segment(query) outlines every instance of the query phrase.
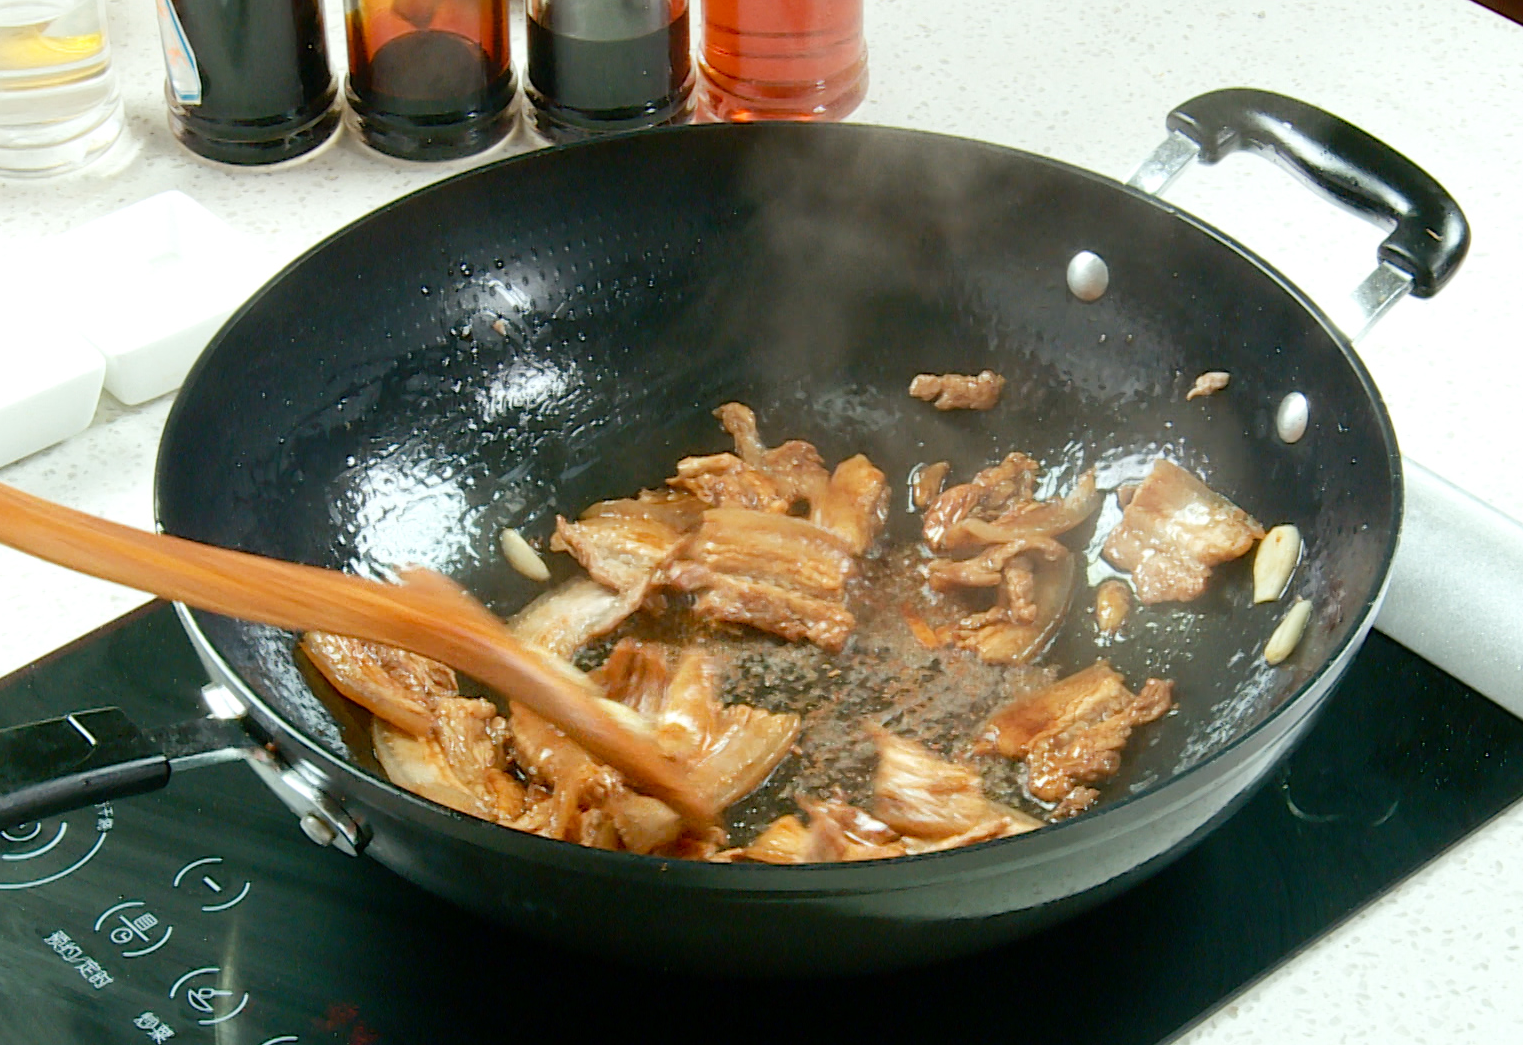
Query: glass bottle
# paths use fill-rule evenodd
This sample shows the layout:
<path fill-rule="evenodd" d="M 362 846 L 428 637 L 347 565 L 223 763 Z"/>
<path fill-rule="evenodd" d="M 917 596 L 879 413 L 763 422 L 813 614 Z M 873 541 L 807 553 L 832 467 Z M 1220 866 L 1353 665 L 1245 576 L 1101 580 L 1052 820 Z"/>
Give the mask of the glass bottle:
<path fill-rule="evenodd" d="M 329 65 L 320 0 L 158 0 L 159 24 L 168 77 L 166 86 L 172 131 L 180 142 L 195 153 L 220 162 L 243 165 L 276 163 L 308 153 L 330 137 L 339 124 L 335 81 Z"/>
<path fill-rule="evenodd" d="M 773 119 L 798 120 L 839 120 L 854 110 L 865 97 L 867 86 L 867 54 L 863 28 L 864 0 L 704 0 L 700 66 L 701 77 L 699 109 L 706 117 L 737 122 Z"/>
<path fill-rule="evenodd" d="M 428 161 L 456 158 L 482 151 L 504 138 L 512 128 L 511 104 L 517 87 L 510 58 L 507 0 L 346 0 L 346 22 L 350 72 L 346 91 L 356 130 L 367 146 L 401 159 Z"/>
<path fill-rule="evenodd" d="M 534 107 L 536 127 L 547 137 L 560 140 L 598 132 L 685 122 L 691 117 L 694 76 L 690 52 L 688 0 L 527 0 L 528 65 L 526 91 Z"/>

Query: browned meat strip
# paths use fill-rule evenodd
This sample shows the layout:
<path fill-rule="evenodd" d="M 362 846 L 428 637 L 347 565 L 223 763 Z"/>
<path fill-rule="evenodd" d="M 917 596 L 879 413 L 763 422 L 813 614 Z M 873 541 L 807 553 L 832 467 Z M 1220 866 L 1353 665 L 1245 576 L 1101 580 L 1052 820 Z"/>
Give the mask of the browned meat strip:
<path fill-rule="evenodd" d="M 732 402 L 719 407 L 715 412 L 725 430 L 735 439 L 736 453 L 747 465 L 760 471 L 772 480 L 781 494 L 791 505 L 800 501 L 815 502 L 831 478 L 817 450 L 811 443 L 793 439 L 769 450 L 760 438 L 754 412 L 743 404 Z"/>
<path fill-rule="evenodd" d="M 767 447 L 760 438 L 755 414 L 751 408 L 739 402 L 729 402 L 718 407 L 714 412 L 725 431 L 731 435 L 736 444 L 736 452 L 750 467 L 762 469 Z"/>
<path fill-rule="evenodd" d="M 714 808 L 726 808 L 760 786 L 791 750 L 801 728 L 798 715 L 768 712 L 745 704 L 731 704 L 718 711 L 718 729 L 700 754 L 691 764 L 690 775 L 694 792 L 711 800 Z"/>
<path fill-rule="evenodd" d="M 1070 492 L 1064 498 L 1045 501 L 1028 500 L 1015 503 L 995 518 L 970 517 L 948 528 L 942 543 L 949 551 L 1039 536 L 1055 537 L 1077 527 L 1092 515 L 1103 501 L 1103 495 L 1097 490 L 1093 469 L 1081 475 Z"/>
<path fill-rule="evenodd" d="M 677 465 L 677 476 L 667 480 L 668 484 L 689 492 L 710 506 L 718 508 L 741 508 L 757 511 L 783 513 L 789 509 L 791 502 L 768 475 L 732 454 L 725 453 L 699 457 L 690 457 L 680 460 Z"/>
<path fill-rule="evenodd" d="M 1044 802 L 1061 802 L 1077 787 L 1101 782 L 1119 771 L 1121 750 L 1135 727 L 1159 718 L 1172 707 L 1172 683 L 1150 678 L 1136 695 L 1128 691 L 1121 676 L 1104 661 L 1018 699 L 993 714 L 979 747 L 1026 761 L 1029 792 Z"/>
<path fill-rule="evenodd" d="M 438 700 L 459 695 L 455 673 L 451 668 L 413 653 L 369 641 L 315 631 L 306 633 L 299 644 L 313 663 L 342 695 L 412 736 L 427 737 L 433 730 Z"/>
<path fill-rule="evenodd" d="M 609 797 L 603 808 L 610 818 L 622 847 L 637 853 L 649 853 L 675 843 L 683 833 L 683 823 L 679 814 L 659 800 L 626 791 Z"/>
<path fill-rule="evenodd" d="M 581 835 L 582 812 L 599 806 L 612 796 L 624 790 L 622 780 L 614 770 L 597 762 L 558 729 L 516 701 L 510 705 L 510 727 L 516 761 L 550 793 L 549 818 L 536 833 L 564 840 L 577 840 Z"/>
<path fill-rule="evenodd" d="M 699 617 L 748 625 L 793 641 L 807 640 L 829 651 L 840 651 L 855 626 L 855 617 L 840 603 L 804 595 L 783 587 L 717 572 L 699 563 L 678 560 L 668 567 L 665 573 L 670 583 L 679 590 L 699 592 L 692 611 Z"/>
<path fill-rule="evenodd" d="M 604 515 L 591 517 L 572 523 L 557 515 L 556 532 L 550 542 L 551 550 L 570 553 L 594 579 L 618 592 L 642 590 L 650 583 L 653 573 L 670 555 L 683 538 L 679 532 L 663 522 L 648 517 Z"/>
<path fill-rule="evenodd" d="M 987 663 L 1027 663 L 1047 648 L 1067 611 L 1074 585 L 1075 567 L 1072 555 L 1061 545 L 1044 537 L 1031 542 L 1032 551 L 1012 559 L 1002 572 L 999 602 L 990 610 L 964 618 L 941 632 L 954 646 L 973 652 Z"/>
<path fill-rule="evenodd" d="M 912 481 L 912 503 L 916 509 L 924 510 L 941 494 L 945 480 L 950 470 L 949 462 L 941 461 L 915 469 Z"/>
<path fill-rule="evenodd" d="M 859 454 L 840 463 L 831 476 L 827 485 L 811 499 L 810 522 L 839 537 L 851 554 L 859 555 L 871 548 L 887 521 L 889 494 L 886 476 L 863 455 Z"/>
<path fill-rule="evenodd" d="M 961 587 L 994 587 L 1000 585 L 1007 565 L 1013 558 L 1030 553 L 1049 561 L 1058 561 L 1070 555 L 1066 548 L 1054 540 L 1043 537 L 1029 537 L 990 547 L 967 560 L 933 559 L 927 563 L 927 581 L 934 590 L 946 592 Z"/>
<path fill-rule="evenodd" d="M 1192 600 L 1203 592 L 1212 567 L 1244 555 L 1265 532 L 1250 515 L 1205 485 L 1198 477 L 1161 457 L 1125 508 L 1122 519 L 1104 543 L 1104 557 L 1119 569 L 1130 571 L 1140 601 L 1145 604 Z"/>
<path fill-rule="evenodd" d="M 1012 453 L 999 464 L 978 472 L 969 483 L 956 485 L 945 490 L 927 507 L 923 521 L 923 534 L 928 545 L 935 551 L 947 550 L 946 536 L 954 526 L 975 512 L 994 517 L 1012 504 L 1029 501 L 1034 493 L 1036 475 L 1039 469 L 1038 463 L 1024 454 Z"/>
<path fill-rule="evenodd" d="M 967 409 L 988 410 L 997 404 L 1006 382 L 1004 377 L 989 370 L 985 370 L 975 376 L 950 373 L 940 375 L 920 374 L 913 379 L 909 387 L 911 397 L 931 402 L 939 410 Z"/>
<path fill-rule="evenodd" d="M 854 565 L 851 553 L 840 538 L 802 518 L 736 509 L 715 509 L 705 513 L 703 523 L 682 550 L 682 557 L 718 572 L 760 581 L 816 597 L 839 596 Z"/>

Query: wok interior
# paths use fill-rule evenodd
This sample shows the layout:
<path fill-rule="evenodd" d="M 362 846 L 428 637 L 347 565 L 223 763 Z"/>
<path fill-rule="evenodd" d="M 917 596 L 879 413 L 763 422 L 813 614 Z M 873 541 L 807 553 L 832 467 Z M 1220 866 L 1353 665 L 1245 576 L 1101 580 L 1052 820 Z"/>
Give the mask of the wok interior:
<path fill-rule="evenodd" d="M 276 279 L 223 330 L 184 389 L 165 433 L 158 474 L 159 520 L 170 533 L 300 561 L 370 573 L 417 562 L 449 572 L 504 615 L 542 590 L 503 564 L 495 537 L 505 524 L 539 538 L 592 501 L 658 485 L 681 456 L 730 448 L 711 411 L 732 398 L 755 407 L 764 440 L 810 439 L 829 462 L 864 451 L 894 483 L 893 533 L 912 536 L 918 519 L 905 511 L 904 479 L 917 463 L 949 459 L 955 481 L 1017 449 L 1039 458 L 1060 493 L 1085 467 L 1098 466 L 1102 487 L 1141 476 L 1157 452 L 1183 460 L 1265 524 L 1296 522 L 1309 546 L 1296 586 L 1317 605 L 1313 625 L 1288 666 L 1268 670 L 1258 653 L 1285 605 L 1250 606 L 1246 561 L 1222 569 L 1207 595 L 1191 605 L 1134 610 L 1125 640 L 1098 652 L 1089 626 L 1069 627 L 1048 659 L 1070 672 L 1104 652 L 1135 687 L 1149 674 L 1177 679 L 1178 712 L 1133 744 L 1106 797 L 1165 779 L 1239 737 L 1316 673 L 1364 616 L 1393 547 L 1395 447 L 1366 379 L 1292 294 L 1231 247 L 1157 205 L 1069 167 L 978 143 L 886 129 L 842 127 L 694 127 L 541 153 L 475 172 L 403 200 L 336 236 Z M 346 755 L 339 725 L 291 661 L 293 635 L 198 613 L 211 643 L 276 712 L 336 755 Z M 989 367 L 1010 381 L 996 410 L 942 414 L 904 394 L 914 373 Z M 1087 248 L 1109 263 L 1110 290 L 1095 304 L 1080 303 L 1065 287 L 1068 259 Z M 1292 389 L 1312 400 L 1312 430 L 1295 446 L 1274 437 L 1273 409 Z M 1183 394 L 1203 370 L 1230 370 L 1229 390 L 1189 403 Z M 1081 588 L 1072 615 L 1093 605 Z"/>

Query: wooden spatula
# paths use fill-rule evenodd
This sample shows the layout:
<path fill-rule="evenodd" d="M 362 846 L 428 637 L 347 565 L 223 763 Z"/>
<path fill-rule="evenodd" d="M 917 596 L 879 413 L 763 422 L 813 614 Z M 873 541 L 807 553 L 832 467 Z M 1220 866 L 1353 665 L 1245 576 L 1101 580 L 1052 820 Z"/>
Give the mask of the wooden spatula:
<path fill-rule="evenodd" d="M 410 569 L 396 585 L 139 530 L 94 517 L 0 484 L 0 542 L 58 565 L 208 611 L 297 631 L 321 630 L 396 646 L 450 665 L 528 707 L 558 727 L 591 754 L 623 773 L 639 790 L 662 800 L 695 823 L 713 823 L 717 814 L 690 787 L 684 767 L 660 753 L 654 742 L 629 728 L 600 704 L 598 687 L 567 662 L 518 640 L 493 614 L 452 581 L 430 570 Z"/>

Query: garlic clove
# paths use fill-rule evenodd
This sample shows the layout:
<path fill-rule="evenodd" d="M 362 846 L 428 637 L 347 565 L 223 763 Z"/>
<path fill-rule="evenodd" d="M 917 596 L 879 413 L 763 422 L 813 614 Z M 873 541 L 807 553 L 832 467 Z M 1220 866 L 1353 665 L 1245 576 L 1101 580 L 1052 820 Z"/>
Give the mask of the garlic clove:
<path fill-rule="evenodd" d="M 1305 630 L 1311 614 L 1311 603 L 1304 599 L 1298 599 L 1293 605 L 1271 635 L 1264 649 L 1264 660 L 1271 665 L 1277 665 L 1289 657 L 1298 644 Z"/>
<path fill-rule="evenodd" d="M 1285 524 L 1271 529 L 1260 542 L 1253 564 L 1253 600 L 1255 604 L 1276 601 L 1282 596 L 1301 558 L 1303 542 L 1296 526 Z"/>

